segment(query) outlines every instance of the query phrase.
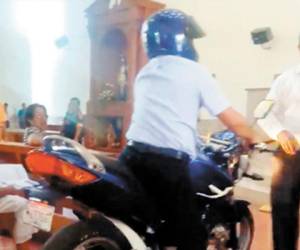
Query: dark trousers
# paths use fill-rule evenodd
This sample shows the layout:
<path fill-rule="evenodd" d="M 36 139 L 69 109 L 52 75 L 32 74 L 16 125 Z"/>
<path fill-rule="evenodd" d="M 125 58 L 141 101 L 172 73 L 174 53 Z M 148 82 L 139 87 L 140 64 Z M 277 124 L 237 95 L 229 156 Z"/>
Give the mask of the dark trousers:
<path fill-rule="evenodd" d="M 161 244 L 165 246 L 177 246 L 179 250 L 202 250 L 206 249 L 206 244 L 207 238 L 205 229 L 201 223 L 200 213 L 197 209 L 195 197 L 193 195 L 188 170 L 189 159 L 181 160 L 153 153 L 139 152 L 132 147 L 127 147 L 123 152 L 120 158 L 139 180 L 144 188 L 148 196 L 155 205 L 160 216 L 166 220 L 164 227 L 159 234 L 161 238 Z"/>
<path fill-rule="evenodd" d="M 272 211 L 273 231 L 274 250 L 297 250 L 298 230 L 299 204 L 300 186 L 300 153 L 294 156 L 290 156 L 281 151 L 276 156 L 274 160 L 271 194 Z"/>

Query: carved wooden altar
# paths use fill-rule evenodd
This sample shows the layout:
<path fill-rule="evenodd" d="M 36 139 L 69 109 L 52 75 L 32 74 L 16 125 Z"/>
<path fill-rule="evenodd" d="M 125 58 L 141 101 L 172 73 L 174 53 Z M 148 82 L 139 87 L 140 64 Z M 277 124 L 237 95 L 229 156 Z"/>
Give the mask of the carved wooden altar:
<path fill-rule="evenodd" d="M 87 9 L 88 27 L 91 43 L 91 72 L 90 95 L 87 110 L 86 127 L 90 128 L 89 135 L 86 140 L 86 146 L 101 149 L 108 148 L 113 151 L 120 151 L 126 142 L 125 135 L 131 119 L 133 99 L 133 84 L 135 77 L 140 69 L 146 63 L 146 58 L 140 40 L 140 31 L 143 21 L 154 12 L 164 7 L 164 5 L 159 3 L 148 0 L 135 0 L 115 1 L 116 4 L 111 8 L 108 8 L 109 1 L 98 0 Z"/>

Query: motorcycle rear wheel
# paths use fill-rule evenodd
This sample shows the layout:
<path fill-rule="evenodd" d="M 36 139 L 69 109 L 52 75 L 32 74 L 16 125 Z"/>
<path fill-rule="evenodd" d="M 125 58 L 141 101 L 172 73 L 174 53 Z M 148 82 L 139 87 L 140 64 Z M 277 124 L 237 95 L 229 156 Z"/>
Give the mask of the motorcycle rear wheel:
<path fill-rule="evenodd" d="M 127 240 L 117 228 L 108 220 L 103 223 L 92 223 L 84 221 L 80 221 L 73 224 L 64 228 L 57 233 L 52 236 L 46 243 L 43 248 L 43 250 L 83 250 L 87 249 L 92 250 L 130 250 L 131 246 Z"/>

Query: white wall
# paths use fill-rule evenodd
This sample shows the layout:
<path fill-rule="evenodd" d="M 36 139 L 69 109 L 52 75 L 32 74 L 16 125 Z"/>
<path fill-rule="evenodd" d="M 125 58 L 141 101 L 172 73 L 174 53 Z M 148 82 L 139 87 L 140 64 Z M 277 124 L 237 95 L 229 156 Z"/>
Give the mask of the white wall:
<path fill-rule="evenodd" d="M 62 53 L 61 58 L 56 68 L 56 72 L 54 84 L 54 95 L 58 97 L 55 102 L 54 106 L 57 115 L 62 115 L 65 113 L 68 102 L 71 97 L 78 97 L 80 98 L 83 111 L 85 111 L 87 101 L 89 97 L 90 77 L 90 43 L 86 26 L 87 26 L 87 20 L 84 11 L 94 0 L 65 0 L 66 6 L 66 14 L 65 25 L 66 35 L 69 39 L 69 43 L 66 47 L 61 49 Z"/>
<path fill-rule="evenodd" d="M 299 62 L 299 54 L 296 47 L 298 34 L 300 33 L 300 17 L 299 13 L 300 5 L 300 0 L 218 0 L 160 0 L 170 7 L 179 8 L 194 16 L 208 35 L 196 43 L 200 56 L 200 61 L 207 66 L 221 84 L 222 88 L 231 101 L 234 107 L 244 113 L 246 108 L 246 97 L 245 88 L 254 87 L 264 87 L 269 86 L 274 75 L 286 68 Z M 83 10 L 91 4 L 94 0 L 58 0 L 66 2 L 66 18 L 65 22 L 66 34 L 70 40 L 70 44 L 62 50 L 61 59 L 57 66 L 55 77 L 54 105 L 56 115 L 63 115 L 69 98 L 77 95 L 82 101 L 82 107 L 84 108 L 89 95 L 89 49 L 89 41 L 86 29 L 86 21 Z M 9 5 L 17 0 L 0 0 L 0 101 L 7 101 L 18 108 L 21 102 L 30 100 L 30 82 L 31 78 L 30 53 L 26 39 L 15 31 Z M 252 44 L 250 37 L 250 31 L 258 27 L 271 26 L 275 37 L 272 50 L 264 50 Z"/>
<path fill-rule="evenodd" d="M 54 85 L 53 90 L 54 111 L 53 116 L 61 116 L 65 113 L 69 99 L 74 96 L 80 97 L 82 103 L 82 109 L 85 110 L 86 103 L 88 99 L 90 79 L 89 74 L 89 68 L 90 64 L 89 57 L 90 50 L 88 34 L 86 28 L 87 22 L 84 11 L 94 0 L 55 0 L 65 2 L 65 34 L 69 37 L 70 44 L 61 50 L 60 58 L 54 72 Z M 10 109 L 10 113 L 19 108 L 22 102 L 31 103 L 31 66 L 30 45 L 25 36 L 19 33 L 16 25 L 13 6 L 16 2 L 21 0 L 0 0 L 0 101 L 9 103 Z"/>
<path fill-rule="evenodd" d="M 12 4 L 12 0 L 1 0 L 0 3 L 0 102 L 9 102 L 9 110 L 11 114 L 15 109 L 20 107 L 22 102 L 29 102 L 31 99 L 31 92 L 30 88 L 31 74 L 30 50 L 28 42 L 25 37 L 16 31 L 13 15 Z"/>
<path fill-rule="evenodd" d="M 220 83 L 224 91 L 231 101 L 234 107 L 244 113 L 246 106 L 246 97 L 245 88 L 262 87 L 269 87 L 274 75 L 291 66 L 300 62 L 299 53 L 297 49 L 298 36 L 300 33 L 300 16 L 299 14 L 300 4 L 299 0 L 221 0 L 186 0 L 182 1 L 172 0 L 164 0 L 168 7 L 177 8 L 181 9 L 194 16 L 208 35 L 196 42 L 197 47 L 200 54 L 200 62 L 208 66 L 211 72 L 216 74 L 216 78 Z M 250 32 L 257 27 L 271 26 L 274 36 L 274 42 L 271 50 L 264 50 L 259 46 L 253 45 L 250 36 Z"/>

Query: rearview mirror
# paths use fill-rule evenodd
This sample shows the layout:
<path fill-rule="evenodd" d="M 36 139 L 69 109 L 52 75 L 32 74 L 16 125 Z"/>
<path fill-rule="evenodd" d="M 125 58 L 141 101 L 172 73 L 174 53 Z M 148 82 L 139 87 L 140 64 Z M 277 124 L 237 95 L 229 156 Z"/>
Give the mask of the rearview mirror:
<path fill-rule="evenodd" d="M 266 99 L 259 103 L 254 111 L 254 118 L 257 119 L 264 119 L 269 113 L 272 109 L 275 101 Z"/>

